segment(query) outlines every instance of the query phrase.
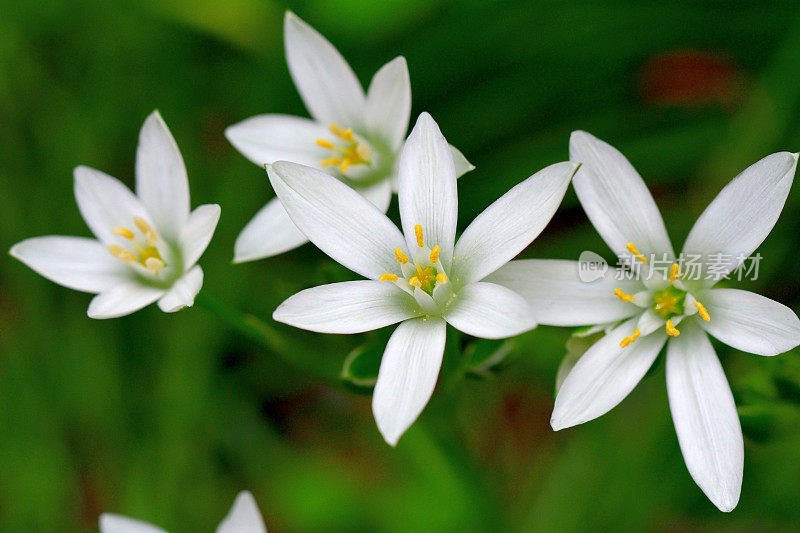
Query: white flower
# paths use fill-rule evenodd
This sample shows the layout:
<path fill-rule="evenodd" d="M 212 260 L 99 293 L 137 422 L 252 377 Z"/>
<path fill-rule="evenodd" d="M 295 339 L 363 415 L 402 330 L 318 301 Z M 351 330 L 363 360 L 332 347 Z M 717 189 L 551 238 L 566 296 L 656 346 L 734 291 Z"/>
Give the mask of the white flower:
<path fill-rule="evenodd" d="M 683 258 L 700 257 L 700 271 L 690 273 L 686 264 L 674 263 L 675 256 L 661 216 L 644 182 L 626 158 L 611 146 L 584 132 L 573 132 L 570 142 L 570 159 L 584 163 L 572 182 L 588 217 L 612 251 L 641 269 L 643 280 L 620 280 L 614 269 L 596 283 L 579 282 L 577 263 L 566 261 L 515 261 L 496 273 L 492 280 L 520 292 L 536 310 L 539 323 L 561 326 L 620 322 L 581 356 L 560 386 L 550 424 L 557 430 L 592 420 L 616 406 L 639 383 L 669 338 L 666 363 L 669 402 L 682 453 L 690 474 L 712 502 L 723 511 L 732 511 L 739 499 L 743 469 L 743 440 L 733 396 L 707 333 L 737 349 L 763 355 L 777 355 L 800 344 L 800 320 L 790 308 L 749 291 L 711 288 L 720 279 L 732 271 L 761 244 L 775 224 L 790 190 L 798 156 L 787 152 L 773 154 L 752 165 L 730 182 L 697 220 L 685 243 Z M 647 261 L 667 259 L 661 272 Z M 725 259 L 712 268 L 712 257 Z"/>
<path fill-rule="evenodd" d="M 254 498 L 250 492 L 244 491 L 239 493 L 229 513 L 216 529 L 216 533 L 267 533 L 266 528 Z M 101 515 L 99 523 L 100 533 L 166 533 L 163 529 L 157 527 L 141 521 L 136 520 L 119 515 L 105 513 Z"/>
<path fill-rule="evenodd" d="M 244 155 L 259 166 L 285 160 L 322 169 L 356 189 L 383 212 L 387 210 L 396 181 L 396 160 L 402 146 L 408 126 L 411 104 L 411 92 L 407 65 L 404 57 L 398 57 L 382 67 L 373 77 L 366 95 L 351 68 L 335 48 L 321 35 L 292 12 L 287 12 L 284 21 L 286 58 L 292 78 L 313 120 L 291 116 L 275 114 L 255 116 L 228 128 L 225 133 L 230 142 Z M 265 205 L 244 228 L 235 243 L 234 262 L 250 261 L 280 254 L 308 242 L 304 234 L 295 227 L 276 197 Z M 474 168 L 457 149 L 451 147 L 458 176 Z"/>
<path fill-rule="evenodd" d="M 68 288 L 96 294 L 87 310 L 91 318 L 112 318 L 132 313 L 157 300 L 162 311 L 172 312 L 191 305 L 203 282 L 203 271 L 196 263 L 210 242 L 220 215 L 219 205 L 202 205 L 190 213 L 188 181 L 182 157 L 172 136 L 158 112 L 154 112 L 145 121 L 140 134 L 136 160 L 136 196 L 119 181 L 97 170 L 83 166 L 75 168 L 74 192 L 80 212 L 96 239 L 61 236 L 47 236 L 28 239 L 13 246 L 9 253 L 43 276 Z"/>
<path fill-rule="evenodd" d="M 309 330 L 326 333 L 358 333 L 402 322 L 392 335 L 384 353 L 373 398 L 373 410 L 379 430 L 389 444 L 394 445 L 421 412 L 433 392 L 443 355 L 446 322 L 469 335 L 487 338 L 508 338 L 535 327 L 531 309 L 515 291 L 481 280 L 515 256 L 540 233 L 557 209 L 577 165 L 569 162 L 553 164 L 516 186 L 484 211 L 455 243 L 457 212 L 456 172 L 450 148 L 432 118 L 423 112 L 400 155 L 398 192 L 403 234 L 379 209 L 341 182 L 313 168 L 287 162 L 277 162 L 267 168 L 272 185 L 295 224 L 327 255 L 369 280 L 335 283 L 305 290 L 287 299 L 274 313 L 275 320 Z"/>

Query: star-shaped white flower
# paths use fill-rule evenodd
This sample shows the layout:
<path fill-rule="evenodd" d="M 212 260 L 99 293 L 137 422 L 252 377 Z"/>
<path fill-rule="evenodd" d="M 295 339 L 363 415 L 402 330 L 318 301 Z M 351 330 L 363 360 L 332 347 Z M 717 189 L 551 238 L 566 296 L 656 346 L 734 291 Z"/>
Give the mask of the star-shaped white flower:
<path fill-rule="evenodd" d="M 220 215 L 219 205 L 202 205 L 190 213 L 189 187 L 184 163 L 175 141 L 158 112 L 154 112 L 145 121 L 140 134 L 136 160 L 136 195 L 116 179 L 92 168 L 81 166 L 75 169 L 74 191 L 80 212 L 96 239 L 67 236 L 47 236 L 28 239 L 13 246 L 9 253 L 46 278 L 71 289 L 97 294 L 90 303 L 88 315 L 93 318 L 111 318 L 130 314 L 155 301 L 164 312 L 173 312 L 192 304 L 203 283 L 203 271 L 197 262 L 211 240 Z"/>
<path fill-rule="evenodd" d="M 614 148 L 585 132 L 573 132 L 570 142 L 570 159 L 584 163 L 572 182 L 589 219 L 613 252 L 640 269 L 643 280 L 624 280 L 614 269 L 593 283 L 580 282 L 576 262 L 527 260 L 511 262 L 491 279 L 521 293 L 535 309 L 539 323 L 566 326 L 620 322 L 581 356 L 559 388 L 550 424 L 557 430 L 583 423 L 604 414 L 625 398 L 646 373 L 669 338 L 666 363 L 668 397 L 679 442 L 689 473 L 713 503 L 723 511 L 732 511 L 739 499 L 743 469 L 743 438 L 732 394 L 707 333 L 734 348 L 761 355 L 777 355 L 800 344 L 800 320 L 791 309 L 765 297 L 744 290 L 712 288 L 715 283 L 739 266 L 764 240 L 776 222 L 790 190 L 797 163 L 797 154 L 778 152 L 755 163 L 730 182 L 697 220 L 684 245 L 683 258 L 700 258 L 696 272 L 676 259 L 662 219 L 645 183 L 625 157 Z M 666 260 L 660 272 L 649 262 Z"/>
<path fill-rule="evenodd" d="M 373 398 L 373 411 L 379 429 L 388 443 L 393 446 L 423 410 L 435 386 L 444 351 L 446 322 L 469 335 L 486 338 L 502 338 L 517 335 L 536 326 L 532 312 L 521 296 L 502 286 L 481 281 L 524 249 L 546 226 L 560 203 L 577 165 L 566 161 L 551 165 L 510 190 L 475 219 L 455 244 L 457 213 L 456 171 L 450 148 L 433 119 L 423 112 L 400 155 L 398 195 L 403 234 L 381 211 L 345 184 L 311 167 L 280 161 L 268 167 L 270 181 L 295 224 L 327 255 L 369 280 L 335 283 L 305 290 L 284 301 L 272 316 L 278 321 L 321 333 L 358 333 L 402 322 L 393 333 L 384 353 Z"/>
<path fill-rule="evenodd" d="M 319 33 L 291 12 L 287 12 L 284 21 L 284 34 L 287 63 L 294 82 L 313 119 L 275 114 L 255 116 L 228 128 L 225 133 L 230 142 L 244 155 L 259 166 L 285 160 L 321 169 L 357 190 L 383 212 L 387 211 L 396 182 L 397 160 L 408 126 L 411 104 L 411 92 L 407 65 L 404 57 L 398 57 L 382 67 L 373 77 L 366 95 L 351 68 L 335 48 Z M 305 236 L 293 223 L 276 197 L 265 205 L 244 228 L 235 243 L 234 262 L 250 261 L 280 254 L 308 242 Z M 474 168 L 457 149 L 451 147 L 458 176 Z"/>
<path fill-rule="evenodd" d="M 267 529 L 254 498 L 250 492 L 244 491 L 239 493 L 229 513 L 216 529 L 216 533 L 266 533 Z M 116 514 L 104 513 L 99 520 L 100 533 L 167 533 L 162 529 L 147 523 Z"/>

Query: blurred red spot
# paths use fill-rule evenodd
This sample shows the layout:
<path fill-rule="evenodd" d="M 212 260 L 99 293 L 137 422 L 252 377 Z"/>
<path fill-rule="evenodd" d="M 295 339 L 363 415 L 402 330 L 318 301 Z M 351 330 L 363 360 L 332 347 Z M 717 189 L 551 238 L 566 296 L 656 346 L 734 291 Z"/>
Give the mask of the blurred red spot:
<path fill-rule="evenodd" d="M 739 102 L 743 94 L 744 79 L 739 68 L 728 58 L 723 55 L 696 50 L 687 49 L 674 51 L 653 56 L 641 66 L 637 75 L 639 92 L 646 102 L 664 106 L 688 107 L 714 105 L 730 106 Z"/>

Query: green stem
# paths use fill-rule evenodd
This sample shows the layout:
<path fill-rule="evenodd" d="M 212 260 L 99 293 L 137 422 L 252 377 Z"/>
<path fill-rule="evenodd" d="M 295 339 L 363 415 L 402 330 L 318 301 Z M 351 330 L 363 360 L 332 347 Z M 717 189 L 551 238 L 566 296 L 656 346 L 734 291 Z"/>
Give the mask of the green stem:
<path fill-rule="evenodd" d="M 244 313 L 203 293 L 199 293 L 195 300 L 198 304 L 226 324 L 251 339 L 258 342 L 272 351 L 281 354 L 287 353 L 290 346 L 286 338 L 272 326 L 251 314 Z"/>

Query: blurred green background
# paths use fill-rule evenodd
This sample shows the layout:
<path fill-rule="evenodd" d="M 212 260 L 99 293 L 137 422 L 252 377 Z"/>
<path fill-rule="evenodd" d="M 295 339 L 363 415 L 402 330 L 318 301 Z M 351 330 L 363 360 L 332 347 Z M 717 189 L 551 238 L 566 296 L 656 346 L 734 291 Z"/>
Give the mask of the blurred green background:
<path fill-rule="evenodd" d="M 271 531 L 377 531 L 764 530 L 797 529 L 800 509 L 800 352 L 765 359 L 716 345 L 740 408 L 747 457 L 740 505 L 730 514 L 719 513 L 692 481 L 681 459 L 667 404 L 662 359 L 624 403 L 598 420 L 554 434 L 549 425 L 554 377 L 569 330 L 543 327 L 516 340 L 508 364 L 483 379 L 448 380 L 395 450 L 384 444 L 373 422 L 369 394 L 342 384 L 339 375 L 345 356 L 357 346 L 384 341 L 390 331 L 353 336 L 323 336 L 275 326 L 291 343 L 279 354 L 231 330 L 200 306 L 167 316 L 153 306 L 128 317 L 104 322 L 85 317 L 90 296 L 58 287 L 5 255 L 0 269 L 0 531 L 94 531 L 100 511 L 112 511 L 147 520 L 173 531 L 212 531 L 242 488 L 254 492 Z M 264 172 L 237 153 L 223 138 L 224 127 L 257 113 L 276 112 L 307 116 L 285 67 L 281 31 L 283 11 L 290 7 L 337 45 L 365 84 L 381 65 L 400 53 L 408 59 L 413 91 L 412 122 L 421 111 L 430 111 L 446 135 L 478 168 L 460 180 L 460 230 L 501 193 L 547 164 L 566 159 L 569 131 L 583 128 L 617 146 L 639 170 L 657 198 L 677 249 L 695 218 L 730 178 L 769 152 L 800 149 L 800 5 L 794 0 L 755 2 L 682 1 L 678 2 L 427 0 L 269 2 L 265 0 L 143 0 L 135 2 L 44 0 L 0 5 L 0 250 L 28 237 L 50 234 L 89 235 L 73 200 L 72 168 L 86 163 L 132 184 L 136 138 L 145 116 L 158 107 L 179 143 L 189 170 L 193 204 L 220 203 L 223 215 L 214 240 L 201 262 L 206 274 L 203 293 L 267 320 L 279 302 L 303 287 L 356 277 L 309 245 L 279 257 L 232 267 L 234 237 L 271 194 Z M 758 281 L 739 284 L 799 309 L 800 269 L 795 257 L 800 233 L 800 192 L 795 188 L 774 231 L 759 250 L 764 257 Z M 586 248 L 610 255 L 570 192 L 554 220 L 524 256 L 572 259 Z M 458 354 L 458 339 L 450 339 L 443 381 Z"/>

